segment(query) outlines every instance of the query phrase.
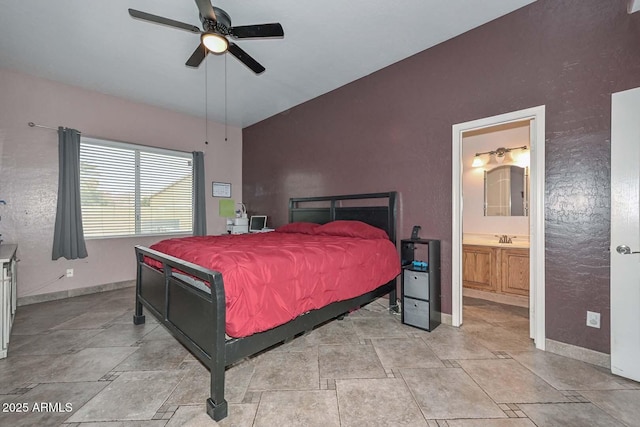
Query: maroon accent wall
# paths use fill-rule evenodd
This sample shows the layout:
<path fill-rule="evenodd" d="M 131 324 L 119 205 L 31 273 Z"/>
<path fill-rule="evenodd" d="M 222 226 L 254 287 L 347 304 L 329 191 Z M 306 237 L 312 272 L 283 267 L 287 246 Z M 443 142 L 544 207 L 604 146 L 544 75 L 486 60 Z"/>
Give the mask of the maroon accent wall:
<path fill-rule="evenodd" d="M 609 353 L 609 340 L 610 126 L 611 93 L 640 86 L 640 13 L 626 14 L 627 0 L 540 0 L 530 5 L 384 69 L 243 130 L 243 200 L 252 211 L 270 214 L 271 227 L 287 222 L 288 197 L 398 190 L 400 194 L 400 237 L 409 237 L 412 225 L 422 225 L 422 236 L 442 240 L 442 306 L 445 313 L 451 313 L 451 195 L 452 125 L 538 105 L 546 105 L 546 332 L 549 339 Z M 586 328 L 586 310 L 601 312 L 602 329 Z"/>

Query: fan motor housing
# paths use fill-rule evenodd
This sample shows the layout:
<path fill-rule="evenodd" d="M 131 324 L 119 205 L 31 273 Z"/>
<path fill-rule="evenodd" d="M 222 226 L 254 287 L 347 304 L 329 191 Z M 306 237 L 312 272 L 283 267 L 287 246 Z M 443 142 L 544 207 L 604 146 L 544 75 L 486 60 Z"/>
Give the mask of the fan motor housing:
<path fill-rule="evenodd" d="M 229 35 L 229 30 L 228 30 L 231 26 L 231 19 L 229 15 L 223 10 L 214 6 L 213 7 L 216 16 L 216 20 L 212 20 L 204 17 L 200 14 L 200 18 L 203 25 L 204 30 L 207 31 L 216 32 L 225 35 Z"/>

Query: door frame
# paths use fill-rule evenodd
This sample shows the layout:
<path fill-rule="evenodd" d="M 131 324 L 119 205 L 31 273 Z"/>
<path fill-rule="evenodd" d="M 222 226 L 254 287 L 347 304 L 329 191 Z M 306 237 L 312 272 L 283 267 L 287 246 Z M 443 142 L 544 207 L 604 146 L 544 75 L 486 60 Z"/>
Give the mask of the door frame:
<path fill-rule="evenodd" d="M 530 303 L 530 335 L 538 349 L 545 350 L 546 333 L 545 327 L 545 247 L 544 207 L 545 175 L 545 105 L 535 107 L 453 125 L 452 130 L 452 304 L 452 325 L 458 327 L 463 324 L 462 308 L 463 304 L 462 279 L 462 218 L 463 200 L 462 177 L 462 136 L 464 132 L 512 122 L 530 120 L 530 143 L 531 147 L 530 166 Z"/>

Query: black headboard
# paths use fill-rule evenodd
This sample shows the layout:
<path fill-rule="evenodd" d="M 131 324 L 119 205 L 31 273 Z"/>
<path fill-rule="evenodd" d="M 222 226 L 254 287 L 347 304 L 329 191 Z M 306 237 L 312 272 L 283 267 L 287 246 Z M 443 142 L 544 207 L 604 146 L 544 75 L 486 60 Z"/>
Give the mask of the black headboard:
<path fill-rule="evenodd" d="M 391 241 L 396 243 L 397 192 L 391 192 L 317 197 L 295 198 L 289 199 L 289 222 L 309 222 L 321 224 L 336 220 L 358 220 L 382 229 L 386 231 Z"/>

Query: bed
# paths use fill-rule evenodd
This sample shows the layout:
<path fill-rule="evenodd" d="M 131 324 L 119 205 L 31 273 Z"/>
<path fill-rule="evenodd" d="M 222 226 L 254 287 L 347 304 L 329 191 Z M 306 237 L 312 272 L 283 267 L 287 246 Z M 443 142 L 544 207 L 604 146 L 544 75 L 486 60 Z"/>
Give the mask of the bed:
<path fill-rule="evenodd" d="M 383 230 L 393 244 L 389 261 L 397 267 L 393 274 L 386 272 L 378 278 L 358 278 L 341 267 L 339 276 L 350 278 L 349 294 L 325 299 L 338 288 L 348 288 L 338 285 L 328 290 L 314 291 L 323 297 L 314 299 L 313 295 L 303 295 L 299 300 L 305 302 L 298 311 L 288 310 L 277 318 L 263 322 L 261 318 L 240 316 L 251 299 L 241 299 L 246 289 L 254 289 L 242 282 L 250 276 L 259 281 L 264 277 L 252 270 L 234 275 L 238 268 L 229 266 L 233 261 L 226 252 L 250 253 L 239 242 L 258 248 L 278 239 L 283 239 L 282 247 L 302 237 L 296 229 L 291 233 L 268 233 L 232 240 L 234 236 L 219 236 L 217 240 L 223 247 L 216 249 L 221 256 L 213 255 L 220 267 L 216 269 L 203 267 L 202 257 L 192 245 L 212 238 L 187 238 L 178 242 L 159 242 L 154 249 L 140 246 L 135 247 L 137 269 L 135 313 L 133 320 L 135 324 L 145 323 L 144 308 L 168 329 L 172 335 L 193 353 L 210 370 L 210 396 L 207 400 L 207 414 L 217 422 L 227 416 L 228 407 L 224 395 L 225 368 L 231 364 L 312 329 L 316 326 L 342 316 L 388 293 L 390 309 L 396 311 L 396 276 L 400 269 L 396 247 L 396 192 L 323 197 L 292 198 L 289 202 L 289 223 L 293 226 L 300 224 L 325 224 L 315 230 L 331 228 L 345 221 L 358 221 Z M 292 307 L 283 289 L 294 289 L 285 276 L 269 286 L 280 286 L 281 292 L 273 291 L 274 298 L 261 300 L 262 306 Z M 348 238 L 312 235 L 300 246 L 312 251 L 318 250 L 316 246 L 332 241 L 335 248 L 342 247 L 348 242 Z M 256 272 L 272 261 L 257 249 L 250 252 Z M 318 273 L 315 266 L 308 262 L 300 262 L 315 273 L 311 277 L 324 277 L 325 272 Z M 362 289 L 355 285 L 371 280 L 375 282 Z M 352 250 L 345 250 L 340 256 L 351 255 Z M 363 246 L 364 240 L 353 246 Z M 164 252 L 176 252 L 177 257 Z M 289 293 L 302 292 L 296 288 Z M 309 288 L 319 286 L 314 282 Z M 360 258 L 360 264 L 368 261 Z M 225 289 L 225 277 L 229 283 Z"/>

